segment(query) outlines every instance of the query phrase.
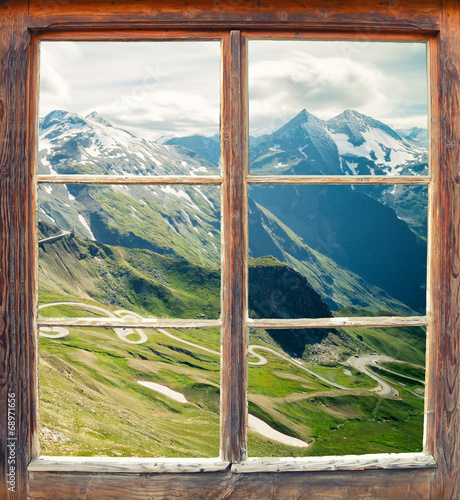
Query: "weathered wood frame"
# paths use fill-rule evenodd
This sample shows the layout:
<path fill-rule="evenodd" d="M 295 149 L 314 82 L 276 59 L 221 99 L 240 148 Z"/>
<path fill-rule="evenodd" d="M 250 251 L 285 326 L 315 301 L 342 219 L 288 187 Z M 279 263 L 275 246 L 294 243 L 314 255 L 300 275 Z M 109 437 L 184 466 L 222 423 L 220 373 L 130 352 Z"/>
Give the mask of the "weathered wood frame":
<path fill-rule="evenodd" d="M 413 0 L 381 2 L 372 0 L 282 1 L 142 0 L 137 2 L 100 0 L 5 0 L 0 18 L 0 135 L 2 142 L 0 157 L 0 328 L 0 498 L 195 498 L 287 498 L 305 496 L 312 498 L 457 498 L 460 494 L 460 413 L 459 254 L 460 193 L 458 170 L 460 143 L 459 95 L 460 41 L 460 4 L 455 0 Z M 69 460 L 55 463 L 38 459 L 36 296 L 35 262 L 37 243 L 35 227 L 36 82 L 38 58 L 37 36 L 49 39 L 150 39 L 152 30 L 162 29 L 170 37 L 187 29 L 203 33 L 203 37 L 224 32 L 224 64 L 230 65 L 235 80 L 224 83 L 223 128 L 223 153 L 228 165 L 239 165 L 237 176 L 224 168 L 221 179 L 195 180 L 199 183 L 221 184 L 227 213 L 240 209 L 240 215 L 223 222 L 236 237 L 224 242 L 224 279 L 223 291 L 230 304 L 222 316 L 223 340 L 222 361 L 230 371 L 223 374 L 223 445 L 221 462 L 171 464 L 131 460 L 121 465 L 101 460 Z M 243 315 L 247 290 L 244 261 L 246 257 L 245 183 L 265 183 L 259 176 L 247 176 L 247 147 L 244 94 L 244 45 L 241 33 L 247 29 L 268 36 L 273 32 L 300 30 L 316 38 L 417 39 L 430 40 L 432 178 L 420 180 L 430 185 L 430 277 L 431 301 L 425 319 L 429 327 L 425 454 L 404 454 L 308 460 L 297 464 L 287 459 L 276 462 L 249 460 L 237 463 L 246 456 L 244 437 L 246 421 L 245 400 L 241 389 L 245 387 L 246 332 L 251 323 Z M 5 402 L 9 393 L 16 394 L 16 492 L 7 491 L 7 410 Z M 353 181 L 367 183 L 376 181 L 364 177 Z M 176 179 L 177 184 L 188 183 L 188 179 Z M 313 180 L 295 179 L 299 184 Z M 228 390 L 233 383 L 239 390 Z M 274 182 L 292 182 L 285 178 Z M 330 183 L 346 182 L 339 178 Z"/>

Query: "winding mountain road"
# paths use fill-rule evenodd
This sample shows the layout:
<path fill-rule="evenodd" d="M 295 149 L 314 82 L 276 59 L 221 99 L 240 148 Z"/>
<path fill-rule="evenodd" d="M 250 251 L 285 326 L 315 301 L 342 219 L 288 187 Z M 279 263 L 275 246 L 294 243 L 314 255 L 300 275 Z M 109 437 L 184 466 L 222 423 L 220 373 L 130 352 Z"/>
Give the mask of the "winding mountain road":
<path fill-rule="evenodd" d="M 347 363 L 374 380 L 379 384 L 377 388 L 369 390 L 383 396 L 389 396 L 396 397 L 400 394 L 384 380 L 371 371 L 366 368 L 369 364 L 387 361 L 398 361 L 390 357 L 379 355 L 364 355 L 348 358 Z M 278 357 L 304 371 L 326 384 L 335 388 L 343 390 L 350 390 L 350 388 L 335 383 L 318 374 L 302 365 L 300 361 L 290 358 L 268 347 L 257 345 L 248 345 L 248 355 L 257 358 L 257 361 L 248 361 L 248 364 L 254 366 L 262 366 L 268 364 L 268 359 L 254 351 L 265 351 Z M 39 309 L 55 306 L 75 306 L 99 312 L 111 318 L 121 317 L 128 318 L 129 316 L 143 319 L 143 317 L 137 313 L 123 309 L 113 312 L 98 306 L 76 302 L 55 302 L 41 305 L 40 304 Z M 114 328 L 116 335 L 123 341 L 133 344 L 144 344 L 148 339 L 147 334 L 140 328 Z M 48 338 L 63 338 L 69 334 L 69 330 L 63 327 L 40 327 L 40 336 Z M 220 352 L 212 350 L 180 338 L 163 329 L 159 328 L 155 330 L 176 341 L 214 355 L 220 356 Z M 135 333 L 139 335 L 139 340 L 134 340 L 127 337 Z"/>
<path fill-rule="evenodd" d="M 71 232 L 69 231 L 62 230 L 61 233 L 55 235 L 38 241 L 38 244 L 42 244 L 41 243 L 54 241 L 59 239 L 66 235 L 71 234 Z"/>
<path fill-rule="evenodd" d="M 387 382 L 366 367 L 372 364 L 376 365 L 381 362 L 395 362 L 395 359 L 388 356 L 380 355 L 366 354 L 359 356 L 355 356 L 348 359 L 347 363 L 359 371 L 365 374 L 377 382 L 381 389 L 376 391 L 375 392 L 383 396 L 399 397 L 399 392 L 395 389 Z"/>
<path fill-rule="evenodd" d="M 248 352 L 252 355 L 258 357 L 260 361 L 254 362 L 248 362 L 248 364 L 255 365 L 263 365 L 267 364 L 267 359 L 264 357 L 254 352 L 254 349 L 267 351 L 296 366 L 296 367 L 305 371 L 328 385 L 330 385 L 338 389 L 347 390 L 351 389 L 335 383 L 321 376 L 315 372 L 303 366 L 300 361 L 297 361 L 291 358 L 289 358 L 278 352 L 270 348 L 264 346 L 254 345 L 250 345 L 248 348 Z"/>

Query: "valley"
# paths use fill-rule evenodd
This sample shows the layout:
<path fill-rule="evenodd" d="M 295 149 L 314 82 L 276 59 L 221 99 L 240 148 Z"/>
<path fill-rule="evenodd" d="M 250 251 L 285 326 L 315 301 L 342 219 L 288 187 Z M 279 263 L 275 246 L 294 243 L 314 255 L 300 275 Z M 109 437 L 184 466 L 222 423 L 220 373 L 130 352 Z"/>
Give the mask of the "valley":
<path fill-rule="evenodd" d="M 52 331 L 41 331 L 41 355 L 44 362 L 41 367 L 42 426 L 61 438 L 53 441 L 42 440 L 42 453 L 47 454 L 74 454 L 77 450 L 82 454 L 118 456 L 160 456 L 217 456 L 219 439 L 218 412 L 219 349 L 217 332 L 212 336 L 209 331 L 183 331 L 114 329 L 114 338 L 107 329 L 83 328 L 58 329 L 56 334 Z M 250 344 L 249 366 L 251 371 L 249 399 L 253 415 L 270 424 L 270 428 L 287 436 L 304 437 L 316 450 L 321 449 L 322 436 L 299 431 L 305 424 L 299 426 L 282 416 L 293 404 L 330 394 L 330 402 L 341 394 L 349 397 L 342 411 L 340 397 L 334 412 L 335 418 L 344 423 L 356 421 L 357 415 L 347 414 L 353 406 L 357 410 L 364 399 L 369 399 L 374 410 L 367 418 L 363 414 L 359 419 L 382 423 L 376 404 L 386 400 L 385 381 L 381 390 L 366 376 L 357 371 L 347 377 L 346 387 L 335 383 L 307 368 L 302 362 L 264 344 Z M 311 454 L 306 449 L 280 443 L 272 436 L 264 437 L 250 428 L 253 454 L 260 449 L 297 455 L 301 449 L 303 457 Z M 415 418 L 417 405 L 409 397 L 397 398 L 392 394 L 394 402 L 400 401 L 390 412 L 395 419 L 386 431 L 397 436 L 396 427 L 413 429 L 413 422 L 398 422 L 401 403 Z M 152 397 L 141 387 L 135 387 L 136 382 L 146 379 L 160 383 L 164 387 L 186 395 L 187 404 L 179 404 L 166 395 L 158 394 Z M 180 448 L 165 424 L 164 420 L 177 424 L 184 434 Z M 152 438 L 146 427 L 161 429 L 162 435 Z M 64 305 L 70 309 L 79 303 L 64 302 L 49 305 L 53 307 Z M 104 311 L 108 315 L 133 314 L 129 311 Z M 196 444 L 184 454 L 184 447 L 190 439 Z M 125 426 L 131 426 L 130 440 L 126 443 Z M 142 416 L 146 408 L 153 412 L 146 422 Z M 203 366 L 206 359 L 216 367 L 212 370 Z M 81 310 L 92 310 L 94 306 L 81 303 Z M 329 414 L 327 402 L 318 412 Z M 383 442 L 376 450 L 392 450 Z M 254 373 L 255 367 L 263 368 L 264 374 Z M 346 453 L 353 453 L 355 444 L 351 444 Z M 131 389 L 121 396 L 117 393 L 126 391 L 126 385 Z M 116 382 L 121 375 L 125 382 Z M 347 370 L 345 360 L 342 370 Z M 323 454 L 332 453 L 326 449 Z"/>
<path fill-rule="evenodd" d="M 39 312 L 42 317 L 111 317 L 219 319 L 220 311 L 220 189 L 216 186 L 84 185 L 86 184 L 42 184 L 39 189 Z M 427 193 L 424 186 L 271 186 L 253 186 L 249 192 L 249 314 L 251 318 L 314 318 L 338 316 L 389 316 L 425 314 Z M 40 415 L 42 455 L 215 457 L 219 455 L 220 331 L 209 329 L 171 329 L 63 327 L 40 330 Z M 248 359 L 249 456 L 302 456 L 421 451 L 423 431 L 423 390 L 426 332 L 422 327 L 250 330 Z M 251 139 L 251 170 L 257 174 L 366 175 L 382 174 L 411 175 L 426 172 L 426 147 L 361 114 L 351 111 L 325 123 L 304 111 L 273 134 Z M 162 144 L 145 141 L 115 127 L 95 113 L 84 117 L 56 110 L 40 121 L 39 173 L 49 175 L 100 174 L 125 175 L 219 175 L 219 138 L 198 136 L 171 139 Z M 184 400 L 171 399 L 167 394 L 181 394 Z"/>
<path fill-rule="evenodd" d="M 40 331 L 40 373 L 42 453 L 54 455 L 163 456 L 217 456 L 219 445 L 219 367 L 220 333 L 214 330 L 114 329 L 76 327 L 62 328 Z M 250 430 L 251 454 L 306 456 L 339 452 L 354 453 L 377 451 L 413 450 L 421 439 L 423 400 L 404 389 L 400 382 L 391 384 L 400 396 L 390 398 L 381 394 L 376 381 L 347 364 L 347 358 L 373 352 L 376 339 L 384 340 L 397 360 L 418 364 L 423 358 L 415 342 L 423 348 L 425 333 L 420 327 L 402 329 L 349 329 L 325 331 L 283 331 L 275 331 L 255 330 L 249 333 L 249 413 L 279 433 L 310 443 L 309 447 L 289 446 Z M 40 243 L 41 298 L 40 315 L 56 317 L 127 316 L 154 317 L 153 310 L 178 316 L 185 310 L 201 317 L 200 309 L 187 308 L 193 289 L 199 304 L 201 288 L 194 288 L 193 283 L 200 274 L 209 275 L 200 266 L 183 263 L 181 268 L 190 270 L 181 275 L 182 288 L 189 291 L 185 299 L 180 290 L 169 286 L 170 297 L 159 294 L 154 302 L 146 302 L 143 296 L 145 288 L 150 294 L 151 286 L 130 288 L 131 280 L 121 282 L 112 271 L 129 264 L 138 251 L 107 246 L 67 234 Z M 143 250 L 143 258 L 148 264 L 143 279 L 147 283 L 159 280 L 172 284 L 175 273 L 174 265 L 169 268 L 164 264 L 176 261 Z M 154 383 L 184 395 L 188 404 L 182 404 L 138 384 L 138 380 Z M 354 438 L 357 422 L 367 422 L 367 437 L 372 436 L 372 446 Z M 208 311 L 218 311 L 219 279 L 204 294 L 214 298 Z M 307 296 L 296 307 L 306 307 L 320 297 L 305 283 Z M 258 271 L 251 283 L 263 277 L 264 287 L 271 281 L 260 270 L 263 259 L 255 260 Z M 286 265 L 268 258 L 266 268 L 286 270 Z M 329 443 L 330 432 L 339 433 L 343 442 Z M 268 295 L 277 290 L 278 277 L 275 273 Z M 112 294 L 103 286 L 107 278 L 111 284 Z M 280 301 L 278 312 L 291 303 Z M 308 309 L 299 309 L 297 314 L 308 313 Z M 177 437 L 175 429 L 179 429 L 183 436 Z M 101 259 L 102 252 L 112 259 Z M 300 283 L 293 293 L 299 295 Z M 89 252 L 87 245 L 98 249 Z"/>

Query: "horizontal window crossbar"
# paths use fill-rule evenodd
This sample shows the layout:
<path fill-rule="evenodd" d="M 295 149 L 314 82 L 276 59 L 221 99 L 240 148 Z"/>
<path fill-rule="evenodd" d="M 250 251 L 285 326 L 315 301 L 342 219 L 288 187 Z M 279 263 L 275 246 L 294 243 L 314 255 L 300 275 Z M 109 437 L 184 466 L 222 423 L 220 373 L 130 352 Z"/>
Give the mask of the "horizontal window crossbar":
<path fill-rule="evenodd" d="M 387 327 L 410 326 L 426 326 L 430 319 L 426 316 L 414 316 L 410 317 L 392 316 L 384 316 L 380 317 L 350 317 L 316 318 L 280 319 L 247 319 L 248 328 L 288 329 L 319 328 L 332 327 Z M 132 328 L 182 328 L 186 329 L 203 328 L 219 328 L 223 325 L 221 320 L 172 319 L 168 318 L 138 318 L 130 315 L 122 318 L 96 318 L 92 317 L 68 318 L 39 317 L 37 323 L 39 327 L 65 326 L 70 327 L 99 327 Z"/>
<path fill-rule="evenodd" d="M 222 184 L 222 177 L 218 176 L 152 176 L 100 175 L 79 175 L 37 175 L 38 184 L 116 184 L 131 184 L 160 185 L 164 184 L 197 185 L 201 184 L 216 185 Z M 389 185 L 401 184 L 412 185 L 428 185 L 432 179 L 428 176 L 320 176 L 286 175 L 248 175 L 246 179 L 248 184 L 252 185 L 269 184 L 309 184 L 318 185 L 322 184 L 339 185 L 352 185 L 357 184 L 376 185 L 380 184 Z"/>
<path fill-rule="evenodd" d="M 368 185 L 375 184 L 393 185 L 397 184 L 418 185 L 428 185 L 432 178 L 428 176 L 357 176 L 348 175 L 342 176 L 338 175 L 334 176 L 318 175 L 320 176 L 298 175 L 248 175 L 247 180 L 248 184 L 254 185 L 265 184 L 305 184 L 320 185 L 324 184 L 337 185 L 355 185 L 364 184 Z"/>
<path fill-rule="evenodd" d="M 218 458 L 164 458 L 112 457 L 84 457 L 42 456 L 31 461 L 29 465 L 29 472 L 64 472 L 117 473 L 163 473 L 178 472 L 182 473 L 211 472 L 226 471 L 229 467 L 231 463 L 223 461 Z"/>
<path fill-rule="evenodd" d="M 247 324 L 248 328 L 279 329 L 293 329 L 314 328 L 337 327 L 389 327 L 412 326 L 426 326 L 430 319 L 426 316 L 414 316 L 410 317 L 394 316 L 382 316 L 380 317 L 343 317 L 321 318 L 278 319 L 248 319 Z"/>
<path fill-rule="evenodd" d="M 181 185 L 200 185 L 204 184 L 211 185 L 218 185 L 222 183 L 222 178 L 219 176 L 148 176 L 126 175 L 38 175 L 36 181 L 40 184 L 44 183 L 51 184 L 104 184 L 108 185 L 112 184 L 127 185 L 127 184 L 152 185 L 172 184 Z"/>
<path fill-rule="evenodd" d="M 119 318 L 108 318 L 104 317 L 98 318 L 91 317 L 85 318 L 51 318 L 39 317 L 37 323 L 39 327 L 56 327 L 60 326 L 73 327 L 97 327 L 120 328 L 170 328 L 193 329 L 208 329 L 219 328 L 223 325 L 221 320 L 172 319 L 154 318 L 139 318 L 132 315 Z"/>

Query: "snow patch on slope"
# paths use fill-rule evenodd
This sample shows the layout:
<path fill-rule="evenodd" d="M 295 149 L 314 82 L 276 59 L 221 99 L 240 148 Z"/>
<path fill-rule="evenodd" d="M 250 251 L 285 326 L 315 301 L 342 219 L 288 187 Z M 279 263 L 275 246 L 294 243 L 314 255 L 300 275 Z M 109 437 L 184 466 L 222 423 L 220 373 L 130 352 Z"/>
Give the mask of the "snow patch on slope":
<path fill-rule="evenodd" d="M 80 214 L 78 214 L 78 218 L 80 222 L 88 232 L 90 236 L 90 239 L 95 240 L 94 234 L 93 234 L 89 225 L 82 215 Z"/>

